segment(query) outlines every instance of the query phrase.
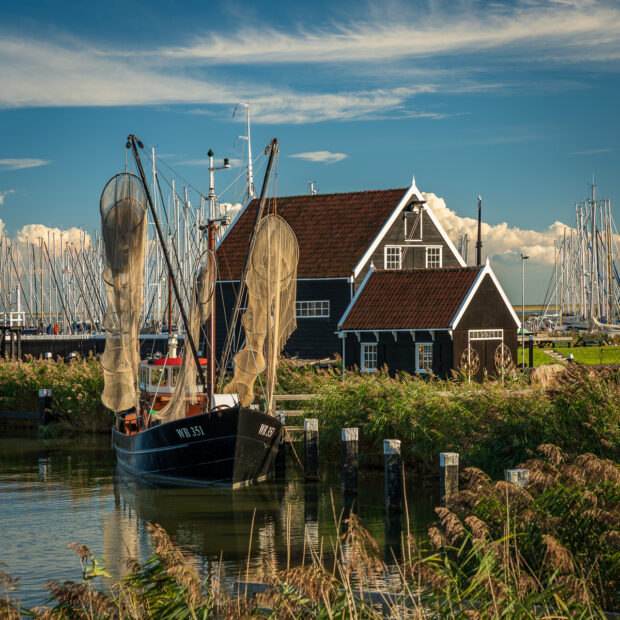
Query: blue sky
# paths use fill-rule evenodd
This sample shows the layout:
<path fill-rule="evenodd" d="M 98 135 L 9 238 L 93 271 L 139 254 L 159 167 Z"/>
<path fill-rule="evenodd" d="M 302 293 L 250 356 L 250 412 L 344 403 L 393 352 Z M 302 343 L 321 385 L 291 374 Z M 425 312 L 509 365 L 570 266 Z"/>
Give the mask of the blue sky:
<path fill-rule="evenodd" d="M 280 139 L 278 194 L 306 193 L 310 179 L 324 192 L 407 186 L 413 173 L 420 189 L 442 198 L 455 217 L 473 217 L 478 193 L 484 197 L 484 217 L 496 242 L 488 248 L 511 299 L 520 300 L 520 243 L 533 255 L 527 293 L 533 302 L 542 297 L 549 274 L 554 222 L 573 223 L 573 204 L 587 196 L 593 173 L 602 195 L 620 200 L 618 100 L 620 87 L 620 4 L 604 0 L 526 0 L 519 2 L 328 2 L 74 2 L 5 0 L 0 7 L 0 218 L 11 237 L 27 224 L 92 230 L 98 226 L 98 197 L 107 179 L 123 167 L 125 137 L 134 132 L 196 187 L 207 193 L 207 167 L 198 163 L 211 146 L 219 157 L 241 158 L 241 145 L 233 146 L 244 125 L 231 115 L 237 101 L 250 101 L 253 120 L 253 149 L 257 155 L 274 135 Z M 234 169 L 217 178 L 220 188 L 235 177 Z M 502 230 L 512 242 L 501 250 Z"/>

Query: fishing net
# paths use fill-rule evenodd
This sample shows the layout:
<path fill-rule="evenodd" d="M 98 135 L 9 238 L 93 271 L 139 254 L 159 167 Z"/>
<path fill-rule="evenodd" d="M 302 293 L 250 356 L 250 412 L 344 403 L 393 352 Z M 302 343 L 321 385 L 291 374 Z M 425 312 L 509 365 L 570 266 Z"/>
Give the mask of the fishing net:
<path fill-rule="evenodd" d="M 144 268 L 147 223 L 145 191 L 139 178 L 133 174 L 123 173 L 112 178 L 103 189 L 100 202 L 105 265 L 103 275 L 107 293 L 107 309 L 104 321 L 106 340 L 102 361 L 104 377 L 104 388 L 101 399 L 105 406 L 116 412 L 137 407 L 139 395 L 137 381 L 137 373 L 140 355 L 139 344 L 139 322 L 143 304 Z"/>
<path fill-rule="evenodd" d="M 267 408 L 271 409 L 275 375 L 279 353 L 296 326 L 296 282 L 299 251 L 296 237 L 289 225 L 281 217 L 272 214 L 262 218 L 257 227 L 251 252 L 246 280 L 247 290 L 247 308 L 242 320 L 245 336 L 245 347 L 234 356 L 235 369 L 232 381 L 224 387 L 224 393 L 238 393 L 240 403 L 244 406 L 250 405 L 254 397 L 254 384 L 258 376 L 267 368 L 263 389 Z"/>
<path fill-rule="evenodd" d="M 183 359 L 177 376 L 174 382 L 174 390 L 171 398 L 167 405 L 158 411 L 150 411 L 151 417 L 166 422 L 183 418 L 187 416 L 190 405 L 195 405 L 198 401 L 197 394 L 198 372 L 192 350 L 186 337 Z M 200 328 L 210 317 L 212 307 L 211 302 L 215 282 L 214 255 L 210 252 L 194 281 L 188 319 L 189 324 L 187 332 L 195 342 L 199 342 Z"/>

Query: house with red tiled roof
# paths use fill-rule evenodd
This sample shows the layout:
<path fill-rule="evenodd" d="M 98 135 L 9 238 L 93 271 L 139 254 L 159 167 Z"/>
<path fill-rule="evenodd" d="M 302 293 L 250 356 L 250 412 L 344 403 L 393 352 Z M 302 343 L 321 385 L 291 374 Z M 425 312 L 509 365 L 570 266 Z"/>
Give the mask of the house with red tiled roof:
<path fill-rule="evenodd" d="M 372 265 L 387 270 L 425 268 L 464 267 L 465 263 L 430 209 L 414 181 L 409 188 L 279 197 L 270 203 L 266 211 L 276 212 L 290 225 L 298 240 L 299 256 L 297 291 L 297 328 L 285 346 L 286 353 L 304 358 L 323 358 L 340 352 L 341 343 L 336 333 L 339 321 Z M 253 199 L 240 213 L 219 242 L 216 250 L 219 288 L 217 295 L 217 345 L 219 350 L 229 327 L 227 319 L 231 315 L 259 202 Z"/>
<path fill-rule="evenodd" d="M 346 368 L 356 367 L 365 372 L 372 372 L 386 364 L 391 371 L 402 370 L 413 373 L 432 373 L 446 378 L 451 370 L 462 371 L 479 380 L 484 374 L 495 375 L 508 369 L 517 360 L 517 334 L 520 322 L 493 271 L 488 261 L 484 267 L 463 267 L 391 270 L 371 268 L 339 322 L 338 333 L 341 339 L 342 355 Z"/>

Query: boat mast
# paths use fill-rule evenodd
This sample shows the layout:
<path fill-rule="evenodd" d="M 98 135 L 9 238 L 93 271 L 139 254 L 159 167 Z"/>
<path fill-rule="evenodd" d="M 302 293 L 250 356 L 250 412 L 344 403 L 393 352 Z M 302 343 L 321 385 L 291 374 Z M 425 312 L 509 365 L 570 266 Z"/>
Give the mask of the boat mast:
<path fill-rule="evenodd" d="M 195 342 L 190 332 L 189 323 L 179 291 L 176 280 L 172 275 L 172 266 L 161 227 L 155 210 L 138 151 L 138 147 L 143 148 L 142 143 L 131 133 L 127 139 L 126 147 L 132 150 L 145 191 L 150 210 L 155 224 L 158 237 L 171 280 L 171 282 L 183 321 L 186 327 L 186 338 L 190 345 L 199 378 L 206 394 L 206 383 Z"/>
<path fill-rule="evenodd" d="M 237 140 L 246 140 L 248 145 L 247 183 L 246 192 L 246 200 L 250 200 L 256 197 L 253 175 L 253 165 L 251 145 L 250 120 L 250 105 L 246 103 L 238 103 L 233 113 L 233 117 L 234 117 L 238 107 L 242 107 L 246 109 L 246 136 L 238 136 Z"/>
<path fill-rule="evenodd" d="M 269 152 L 269 159 L 267 165 L 259 202 L 256 213 L 254 224 L 251 231 L 248 243 L 248 247 L 240 277 L 239 285 L 232 319 L 230 323 L 231 327 L 228 332 L 223 349 L 220 367 L 220 374 L 218 380 L 220 386 L 223 382 L 228 360 L 231 353 L 235 330 L 239 317 L 241 309 L 241 303 L 245 293 L 245 283 L 248 267 L 249 259 L 252 249 L 255 236 L 256 227 L 262 216 L 267 197 L 267 188 L 275 156 L 279 152 L 278 143 L 278 139 L 274 137 L 265 150 L 265 153 Z"/>

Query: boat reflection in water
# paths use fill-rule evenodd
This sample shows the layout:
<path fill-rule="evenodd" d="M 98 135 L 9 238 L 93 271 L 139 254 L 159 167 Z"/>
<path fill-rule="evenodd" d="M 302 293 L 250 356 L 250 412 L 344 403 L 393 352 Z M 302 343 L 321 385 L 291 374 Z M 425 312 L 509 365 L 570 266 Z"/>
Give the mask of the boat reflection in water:
<path fill-rule="evenodd" d="M 364 474 L 358 498 L 346 497 L 341 491 L 337 469 L 320 482 L 306 482 L 292 470 L 288 479 L 272 481 L 235 490 L 220 488 L 168 488 L 141 481 L 118 466 L 114 482 L 116 514 L 109 517 L 119 529 L 110 531 L 116 549 L 106 545 L 111 558 L 125 557 L 130 553 L 144 560 L 150 556 L 151 548 L 145 522 L 158 523 L 190 556 L 190 560 L 202 573 L 221 574 L 225 582 L 245 578 L 248 567 L 250 579 L 267 570 L 280 570 L 312 562 L 313 557 L 320 557 L 327 567 L 331 567 L 340 521 L 340 534 L 344 534 L 344 521 L 350 509 L 359 514 L 362 524 L 378 542 L 384 559 L 391 567 L 386 575 L 386 585 L 398 580 L 398 570 L 394 565 L 401 552 L 400 542 L 406 517 L 400 514 L 387 516 L 383 502 L 381 471 Z M 435 490 L 431 488 L 410 503 L 410 520 L 414 534 L 423 534 L 434 516 Z"/>

